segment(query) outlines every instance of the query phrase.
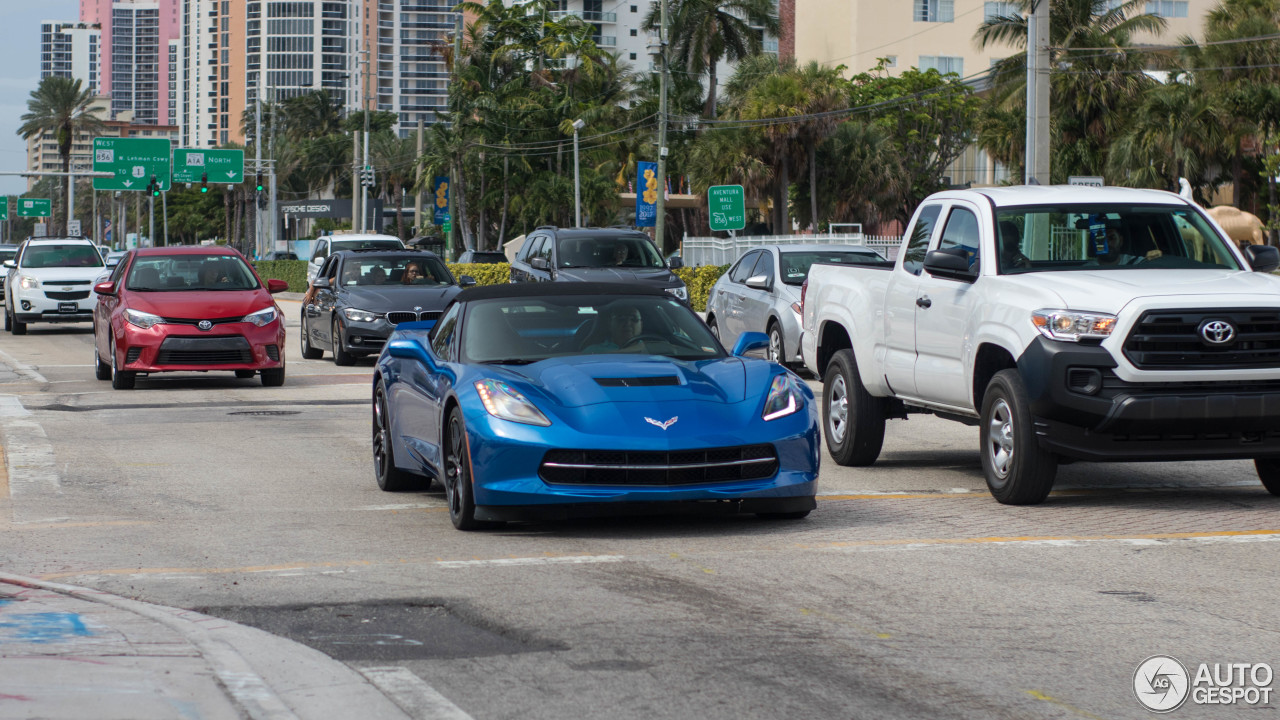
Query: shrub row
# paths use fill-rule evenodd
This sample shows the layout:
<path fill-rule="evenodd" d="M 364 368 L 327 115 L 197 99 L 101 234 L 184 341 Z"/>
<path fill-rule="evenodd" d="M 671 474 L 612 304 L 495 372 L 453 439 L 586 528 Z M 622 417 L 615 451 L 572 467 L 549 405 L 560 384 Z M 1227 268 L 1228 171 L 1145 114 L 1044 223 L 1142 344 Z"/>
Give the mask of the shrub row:
<path fill-rule="evenodd" d="M 672 271 L 688 286 L 690 303 L 695 311 L 705 311 L 709 290 L 729 266 L 715 266 L 687 267 Z M 306 271 L 307 262 L 302 260 L 282 260 L 278 261 L 257 261 L 252 264 L 263 279 L 281 279 L 289 283 L 289 291 L 301 293 L 307 290 Z M 448 264 L 450 271 L 457 277 L 468 275 L 474 278 L 478 285 L 507 284 L 510 280 L 510 266 L 504 263 L 498 264 Z"/>

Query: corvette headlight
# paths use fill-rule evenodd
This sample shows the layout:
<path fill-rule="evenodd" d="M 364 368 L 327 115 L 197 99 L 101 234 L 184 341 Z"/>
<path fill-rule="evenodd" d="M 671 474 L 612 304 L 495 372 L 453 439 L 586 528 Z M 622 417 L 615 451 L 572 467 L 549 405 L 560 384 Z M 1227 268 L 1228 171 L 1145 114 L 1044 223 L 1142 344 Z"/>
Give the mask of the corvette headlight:
<path fill-rule="evenodd" d="M 1078 312 L 1066 310 L 1042 309 L 1032 313 L 1032 322 L 1040 333 L 1051 339 L 1064 341 L 1077 342 L 1083 339 L 1100 339 L 1108 337 L 1114 328 L 1117 320 L 1116 316 L 1103 313 Z"/>
<path fill-rule="evenodd" d="M 666 291 L 672 294 L 676 297 L 682 300 L 688 300 L 688 291 L 686 285 L 681 285 L 676 287 L 666 288 Z"/>
<path fill-rule="evenodd" d="M 764 420 L 768 421 L 787 416 L 796 412 L 802 407 L 803 399 L 798 389 L 789 375 L 778 375 L 773 380 L 764 405 L 762 416 Z"/>
<path fill-rule="evenodd" d="M 125 314 L 126 321 L 142 329 L 148 329 L 157 324 L 163 323 L 163 318 L 155 314 L 147 313 L 132 309 L 126 309 Z"/>
<path fill-rule="evenodd" d="M 519 423 L 546 427 L 551 424 L 544 414 L 520 393 L 505 383 L 494 380 L 482 380 L 475 382 L 475 387 L 487 411 L 495 417 Z"/>
<path fill-rule="evenodd" d="M 381 314 L 354 308 L 344 308 L 343 313 L 349 321 L 367 323 L 373 322 L 382 316 Z"/>
<path fill-rule="evenodd" d="M 270 307 L 245 316 L 242 321 L 251 323 L 259 327 L 263 327 L 276 319 L 277 315 L 276 311 L 274 307 Z"/>
<path fill-rule="evenodd" d="M 16 279 L 19 288 L 28 290 L 35 289 L 40 287 L 40 282 L 36 277 L 25 275 L 18 275 Z"/>

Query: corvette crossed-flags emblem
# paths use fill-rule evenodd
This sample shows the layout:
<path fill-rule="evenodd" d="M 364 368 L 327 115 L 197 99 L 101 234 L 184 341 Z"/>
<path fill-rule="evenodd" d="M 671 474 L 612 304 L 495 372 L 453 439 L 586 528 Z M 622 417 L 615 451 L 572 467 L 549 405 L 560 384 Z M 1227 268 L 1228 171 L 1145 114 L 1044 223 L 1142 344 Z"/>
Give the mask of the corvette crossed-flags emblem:
<path fill-rule="evenodd" d="M 645 421 L 664 430 L 668 429 L 673 424 L 678 420 L 678 416 L 675 416 L 664 422 L 659 421 L 645 416 Z"/>

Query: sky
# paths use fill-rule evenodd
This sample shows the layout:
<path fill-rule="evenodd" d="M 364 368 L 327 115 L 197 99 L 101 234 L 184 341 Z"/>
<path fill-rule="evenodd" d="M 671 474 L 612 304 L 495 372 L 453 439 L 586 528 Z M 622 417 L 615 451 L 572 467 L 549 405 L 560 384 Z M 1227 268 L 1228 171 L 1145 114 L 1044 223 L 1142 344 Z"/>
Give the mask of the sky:
<path fill-rule="evenodd" d="M 27 98 L 39 83 L 40 23 L 47 20 L 76 22 L 79 18 L 79 0 L 41 0 L 37 3 L 26 0 L 0 0 L 0 28 L 4 28 L 3 42 L 0 42 L 0 171 L 26 171 L 26 142 L 15 133 L 20 124 L 20 116 L 27 111 Z M 17 195 L 26 191 L 26 180 L 20 177 L 0 176 L 0 195 Z"/>

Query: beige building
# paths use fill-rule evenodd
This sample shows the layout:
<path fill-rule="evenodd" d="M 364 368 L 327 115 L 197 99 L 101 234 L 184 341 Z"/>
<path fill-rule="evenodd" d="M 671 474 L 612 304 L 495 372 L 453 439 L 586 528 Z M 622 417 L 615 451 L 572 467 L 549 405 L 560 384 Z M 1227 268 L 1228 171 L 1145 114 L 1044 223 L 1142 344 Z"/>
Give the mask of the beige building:
<path fill-rule="evenodd" d="M 875 68 L 879 58 L 887 58 L 891 74 L 913 67 L 956 73 L 963 78 L 973 78 L 990 69 L 993 62 L 1020 51 L 1012 46 L 995 46 L 981 51 L 973 39 L 978 27 L 990 17 L 1015 13 L 1018 3 L 972 0 L 795 0 L 795 47 L 798 62 L 816 61 L 828 65 L 845 65 L 851 75 Z M 1135 43 L 1174 43 L 1180 35 L 1200 36 L 1204 18 L 1219 0 L 1153 0 L 1147 3 L 1147 12 L 1165 17 L 1168 27 L 1162 37 L 1143 36 L 1133 38 Z"/>
<path fill-rule="evenodd" d="M 92 149 L 94 137 L 113 137 L 168 138 L 172 143 L 176 143 L 178 130 L 177 126 L 165 126 L 133 124 L 131 113 L 125 111 L 113 121 L 105 121 L 105 128 L 99 133 L 81 133 L 72 141 L 71 166 L 73 171 L 92 171 Z M 62 168 L 56 137 L 42 133 L 27 140 L 27 169 L 31 171 L 60 172 Z M 97 110 L 98 117 L 105 118 L 109 116 L 111 99 L 99 95 L 91 106 Z M 27 178 L 27 192 L 32 191 L 39 177 Z"/>

